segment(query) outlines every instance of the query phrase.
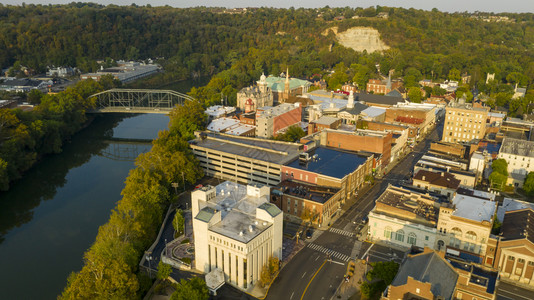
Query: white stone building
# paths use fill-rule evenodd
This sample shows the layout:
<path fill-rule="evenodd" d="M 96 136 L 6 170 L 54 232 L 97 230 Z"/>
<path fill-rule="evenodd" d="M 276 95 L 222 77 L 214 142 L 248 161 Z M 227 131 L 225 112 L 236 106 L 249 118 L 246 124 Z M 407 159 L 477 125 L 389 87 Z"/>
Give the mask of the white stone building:
<path fill-rule="evenodd" d="M 426 247 L 435 248 L 436 228 L 440 204 L 432 196 L 411 191 L 403 188 L 390 185 L 376 201 L 376 205 L 369 214 L 369 229 L 368 238 L 374 242 L 379 242 L 389 244 L 393 244 L 399 247 L 407 248 L 414 246 L 422 248 Z"/>
<path fill-rule="evenodd" d="M 505 137 L 499 152 L 498 158 L 505 159 L 508 164 L 508 171 L 509 175 L 507 183 L 512 184 L 517 187 L 522 187 L 526 177 L 529 172 L 534 172 L 534 141 L 529 141 Z"/>
<path fill-rule="evenodd" d="M 283 214 L 274 204 L 269 203 L 270 187 L 259 184 L 251 184 L 247 186 L 227 181 L 215 187 L 207 186 L 194 190 L 191 195 L 195 251 L 194 268 L 204 273 L 208 273 L 215 269 L 223 270 L 226 282 L 241 289 L 251 289 L 259 280 L 262 269 L 270 257 L 282 258 Z"/>
<path fill-rule="evenodd" d="M 450 248 L 473 253 L 477 255 L 484 256 L 486 252 L 487 242 L 490 235 L 494 220 L 497 204 L 494 194 L 476 190 L 463 189 L 459 189 L 452 201 L 450 205 L 442 205 L 440 208 L 438 226 L 438 247 L 446 246 Z"/>

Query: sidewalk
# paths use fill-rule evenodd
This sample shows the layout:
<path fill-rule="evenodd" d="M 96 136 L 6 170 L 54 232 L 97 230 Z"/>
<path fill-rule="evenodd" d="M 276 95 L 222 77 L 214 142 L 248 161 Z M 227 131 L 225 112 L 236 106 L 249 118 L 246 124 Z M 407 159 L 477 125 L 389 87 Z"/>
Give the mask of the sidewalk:
<path fill-rule="evenodd" d="M 351 299 L 357 299 L 355 300 L 361 299 L 360 292 L 359 294 L 361 284 L 365 275 L 366 265 L 362 261 L 357 259 L 355 262 L 355 268 L 354 275 L 347 281 L 343 281 L 337 289 L 335 295 L 330 299 L 340 299 L 344 300 Z"/>

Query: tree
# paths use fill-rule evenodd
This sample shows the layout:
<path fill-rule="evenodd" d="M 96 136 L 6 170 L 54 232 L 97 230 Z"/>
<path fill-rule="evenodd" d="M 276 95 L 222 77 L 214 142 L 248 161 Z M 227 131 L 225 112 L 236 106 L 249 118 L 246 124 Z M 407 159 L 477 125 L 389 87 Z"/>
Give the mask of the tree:
<path fill-rule="evenodd" d="M 195 277 L 188 281 L 183 279 L 178 283 L 176 287 L 176 291 L 171 295 L 171 300 L 205 300 L 209 299 L 209 292 L 207 287 L 205 281 L 198 277 Z"/>
<path fill-rule="evenodd" d="M 198 130 L 204 130 L 207 122 L 207 117 L 202 106 L 200 102 L 192 100 L 187 100 L 182 106 L 178 106 L 170 112 L 170 130 L 171 134 L 176 134 L 182 139 L 186 140 L 190 140 L 194 138 L 194 132 Z"/>
<path fill-rule="evenodd" d="M 493 172 L 497 172 L 502 174 L 506 176 L 508 176 L 508 171 L 507 167 L 508 165 L 506 160 L 504 159 L 497 159 L 493 161 L 491 166 Z"/>
<path fill-rule="evenodd" d="M 279 268 L 279 259 L 275 257 L 270 257 L 265 265 L 264 265 L 260 275 L 260 284 L 264 287 L 269 284 L 270 284 L 273 279 L 275 274 L 278 272 Z"/>
<path fill-rule="evenodd" d="M 184 220 L 183 213 L 181 209 L 176 209 L 176 212 L 172 223 L 175 230 L 178 234 L 179 235 L 183 234 L 184 230 Z"/>
<path fill-rule="evenodd" d="M 410 87 L 408 91 L 408 98 L 409 98 L 411 102 L 417 103 L 421 103 L 423 96 L 421 89 L 417 87 Z"/>
<path fill-rule="evenodd" d="M 534 196 L 534 172 L 529 172 L 525 180 L 523 187 L 523 189 L 527 195 L 531 197 Z"/>
<path fill-rule="evenodd" d="M 297 125 L 293 125 L 287 129 L 285 133 L 277 135 L 275 138 L 277 140 L 281 140 L 289 142 L 296 142 L 306 135 L 304 131 L 301 127 Z"/>
<path fill-rule="evenodd" d="M 506 183 L 508 177 L 507 164 L 506 160 L 504 159 L 497 159 L 492 162 L 492 172 L 489 177 L 489 181 L 490 181 L 492 187 L 494 187 L 498 189 L 502 189 Z"/>
<path fill-rule="evenodd" d="M 342 62 L 341 62 L 334 67 L 334 72 L 330 77 L 328 80 L 328 87 L 331 89 L 339 89 L 344 83 L 348 81 L 348 76 L 346 72 L 347 70 L 344 63 Z"/>
<path fill-rule="evenodd" d="M 461 74 L 459 70 L 455 68 L 451 68 L 448 75 L 448 79 L 454 81 L 460 81 L 461 79 Z"/>
<path fill-rule="evenodd" d="M 44 94 L 40 91 L 37 89 L 33 89 L 28 93 L 27 98 L 28 102 L 34 105 L 39 105 Z"/>
<path fill-rule="evenodd" d="M 442 96 L 446 94 L 447 92 L 446 90 L 442 88 L 438 85 L 437 85 L 432 88 L 432 95 L 438 96 Z"/>
<path fill-rule="evenodd" d="M 172 272 L 172 268 L 171 266 L 160 261 L 158 265 L 158 267 L 157 278 L 161 280 L 165 280 L 169 277 Z"/>

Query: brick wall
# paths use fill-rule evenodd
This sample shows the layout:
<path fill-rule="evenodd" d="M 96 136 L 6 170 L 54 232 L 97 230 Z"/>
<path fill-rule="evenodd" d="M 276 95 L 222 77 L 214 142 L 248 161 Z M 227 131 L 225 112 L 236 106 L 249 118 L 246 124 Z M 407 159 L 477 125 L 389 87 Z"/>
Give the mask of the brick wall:
<path fill-rule="evenodd" d="M 368 152 L 382 154 L 382 161 L 384 164 L 388 164 L 390 160 L 391 154 L 392 132 L 384 136 L 372 136 L 363 135 L 363 136 L 352 134 L 347 134 L 329 131 L 327 134 L 327 142 L 326 146 L 353 151 L 366 151 Z"/>
<path fill-rule="evenodd" d="M 427 114 L 429 111 L 420 110 L 400 109 L 390 108 L 386 110 L 386 117 L 385 122 L 395 122 L 398 117 L 405 117 L 409 118 L 422 119 L 423 121 L 427 119 Z"/>

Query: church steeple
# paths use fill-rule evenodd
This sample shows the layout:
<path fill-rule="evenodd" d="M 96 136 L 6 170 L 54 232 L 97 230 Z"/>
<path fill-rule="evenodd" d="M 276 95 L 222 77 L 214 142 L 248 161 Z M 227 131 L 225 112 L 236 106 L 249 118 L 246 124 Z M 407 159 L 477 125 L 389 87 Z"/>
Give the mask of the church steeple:
<path fill-rule="evenodd" d="M 287 67 L 286 72 L 286 79 L 284 89 L 284 100 L 288 100 L 289 99 L 290 91 L 289 72 L 289 70 Z"/>

